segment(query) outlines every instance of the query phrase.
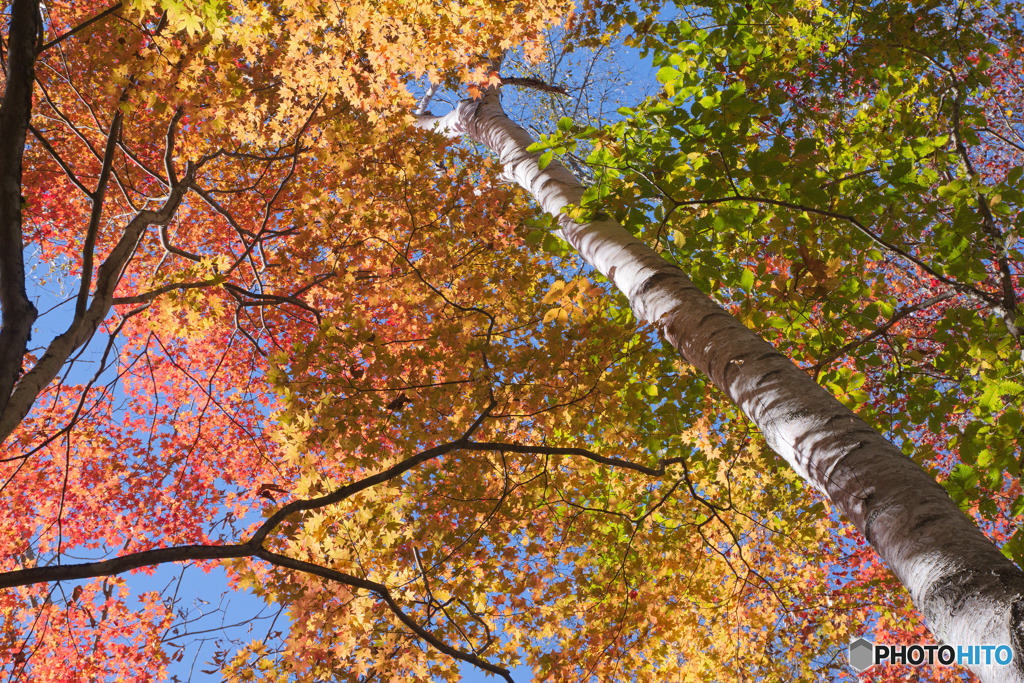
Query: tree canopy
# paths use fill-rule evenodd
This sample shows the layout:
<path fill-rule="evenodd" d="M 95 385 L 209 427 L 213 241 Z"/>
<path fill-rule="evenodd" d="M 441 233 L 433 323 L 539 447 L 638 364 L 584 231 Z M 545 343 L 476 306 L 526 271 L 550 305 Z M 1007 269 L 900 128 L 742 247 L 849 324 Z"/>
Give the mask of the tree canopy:
<path fill-rule="evenodd" d="M 1020 445 L 1024 388 L 1020 319 L 1024 145 L 1019 16 L 1013 3 L 827 4 L 797 0 L 692 3 L 512 2 L 134 0 L 120 3 L 16 0 L 5 4 L 3 138 L 0 142 L 0 439 L 6 522 L 0 529 L 0 661 L 9 680 L 165 680 L 194 645 L 169 636 L 190 619 L 175 591 L 136 591 L 132 576 L 170 562 L 193 562 L 195 575 L 224 562 L 234 585 L 286 610 L 277 630 L 217 653 L 202 668 L 236 681 L 458 680 L 460 664 L 500 676 L 525 663 L 539 680 L 803 680 L 852 678 L 845 646 L 862 633 L 890 643 L 933 639 L 899 582 L 829 500 L 793 472 L 724 393 L 667 345 L 656 320 L 639 325 L 628 300 L 558 239 L 558 221 L 617 220 L 936 478 L 1012 562 L 1024 562 Z M 523 158 L 543 169 L 564 159 L 592 180 L 579 205 L 545 217 L 488 148 L 433 129 L 450 100 L 476 104 L 516 87 L 552 104 L 585 92 L 507 66 L 543 64 L 555 48 L 571 58 L 613 43 L 649 57 L 661 91 L 611 115 L 533 121 L 549 131 Z M 933 667 L 929 680 L 964 680 L 963 669 Z M 870 680 L 898 680 L 906 667 L 872 668 Z M 1021 594 L 1007 602 L 1012 628 L 1021 631 Z"/>

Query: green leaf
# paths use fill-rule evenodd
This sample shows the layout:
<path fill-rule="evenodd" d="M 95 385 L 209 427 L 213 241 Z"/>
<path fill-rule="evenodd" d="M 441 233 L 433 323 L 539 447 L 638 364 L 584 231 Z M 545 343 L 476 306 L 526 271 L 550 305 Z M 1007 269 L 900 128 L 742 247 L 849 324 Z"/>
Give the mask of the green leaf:
<path fill-rule="evenodd" d="M 745 292 L 750 293 L 753 289 L 755 279 L 755 275 L 753 271 L 749 269 L 744 269 L 741 274 L 740 279 L 740 286 Z"/>

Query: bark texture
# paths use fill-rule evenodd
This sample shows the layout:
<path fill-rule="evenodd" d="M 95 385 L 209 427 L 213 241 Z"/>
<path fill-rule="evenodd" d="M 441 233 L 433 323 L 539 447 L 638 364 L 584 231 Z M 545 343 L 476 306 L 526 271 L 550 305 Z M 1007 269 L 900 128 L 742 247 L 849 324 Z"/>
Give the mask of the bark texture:
<path fill-rule="evenodd" d="M 560 212 L 564 206 L 580 203 L 584 188 L 571 172 L 556 161 L 540 170 L 539 154 L 527 152 L 533 138 L 504 114 L 497 91 L 490 91 L 482 100 L 464 101 L 445 117 L 422 116 L 420 122 L 452 136 L 465 136 L 493 151 L 502 163 L 505 175 L 530 192 L 544 210 L 559 218 L 561 236 L 626 295 L 637 318 L 655 324 L 684 359 L 702 371 L 743 410 L 764 435 L 769 445 L 812 485 L 824 493 L 861 532 L 911 594 L 911 598 L 940 642 L 953 645 L 1010 645 L 1015 656 L 1010 666 L 972 666 L 982 681 L 1024 683 L 1024 573 L 1007 559 L 961 510 L 933 478 L 791 362 L 705 295 L 679 270 L 611 219 L 579 224 Z"/>
<path fill-rule="evenodd" d="M 0 148 L 0 309 L 3 315 L 0 330 L 0 413 L 2 413 L 21 372 L 21 365 L 37 314 L 36 309 L 27 296 L 23 250 L 21 181 L 23 155 L 31 111 L 35 59 L 42 28 L 37 0 L 13 0 L 10 11 L 10 31 L 6 49 L 6 81 L 0 111 L 0 134 L 4 138 Z"/>

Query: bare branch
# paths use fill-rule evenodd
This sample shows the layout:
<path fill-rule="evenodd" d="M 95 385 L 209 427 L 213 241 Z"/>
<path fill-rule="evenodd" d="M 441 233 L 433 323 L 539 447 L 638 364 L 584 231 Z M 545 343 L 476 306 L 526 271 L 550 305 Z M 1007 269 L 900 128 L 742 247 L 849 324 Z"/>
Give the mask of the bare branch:
<path fill-rule="evenodd" d="M 168 125 L 165 140 L 165 151 L 164 160 L 165 172 L 168 183 L 172 187 L 176 186 L 178 182 L 173 163 L 173 159 L 176 129 L 177 125 L 184 113 L 183 108 L 179 105 L 176 109 Z"/>
<path fill-rule="evenodd" d="M 170 563 L 227 559 L 252 556 L 254 548 L 247 544 L 234 545 L 185 545 L 151 549 L 100 561 L 76 564 L 40 566 L 0 573 L 0 589 L 31 585 L 41 583 L 112 576 L 143 567 L 150 567 Z"/>
<path fill-rule="evenodd" d="M 199 262 L 202 260 L 200 256 L 183 250 L 173 245 L 170 241 L 169 233 L 167 223 L 160 227 L 159 234 L 161 244 L 167 253 L 172 253 L 193 262 Z"/>
<path fill-rule="evenodd" d="M 112 303 L 116 305 L 129 304 L 145 304 L 151 302 L 163 294 L 173 291 L 181 290 L 206 288 L 216 286 L 222 283 L 216 279 L 198 281 L 181 283 L 173 283 L 165 285 L 144 293 L 127 297 L 114 297 Z"/>

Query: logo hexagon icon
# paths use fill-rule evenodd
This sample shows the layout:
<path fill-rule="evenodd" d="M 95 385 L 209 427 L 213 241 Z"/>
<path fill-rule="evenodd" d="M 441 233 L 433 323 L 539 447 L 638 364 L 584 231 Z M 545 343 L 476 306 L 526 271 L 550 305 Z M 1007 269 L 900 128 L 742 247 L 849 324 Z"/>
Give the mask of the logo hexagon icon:
<path fill-rule="evenodd" d="M 874 646 L 872 642 L 862 637 L 850 642 L 849 647 L 849 662 L 851 667 L 858 672 L 864 671 L 875 664 L 874 657 Z"/>

